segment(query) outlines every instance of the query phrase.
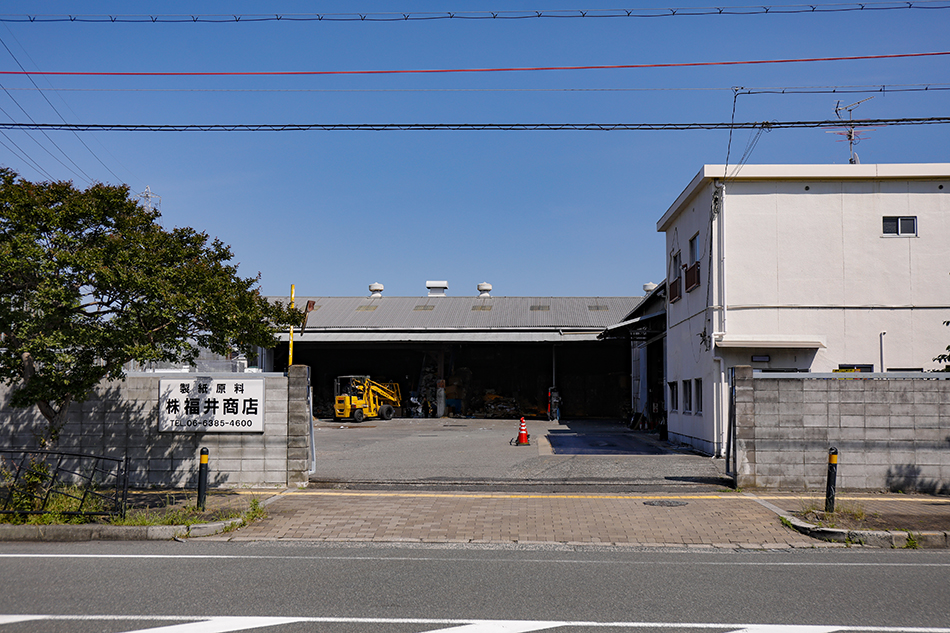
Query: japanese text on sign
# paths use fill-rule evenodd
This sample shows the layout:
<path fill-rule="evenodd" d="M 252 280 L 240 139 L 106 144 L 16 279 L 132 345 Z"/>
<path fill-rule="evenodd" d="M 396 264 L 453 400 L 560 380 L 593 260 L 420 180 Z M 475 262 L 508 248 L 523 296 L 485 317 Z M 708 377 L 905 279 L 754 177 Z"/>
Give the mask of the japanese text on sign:
<path fill-rule="evenodd" d="M 250 378 L 228 379 L 199 376 L 194 378 L 160 379 L 159 416 L 159 432 L 263 432 L 264 394 L 263 380 Z"/>

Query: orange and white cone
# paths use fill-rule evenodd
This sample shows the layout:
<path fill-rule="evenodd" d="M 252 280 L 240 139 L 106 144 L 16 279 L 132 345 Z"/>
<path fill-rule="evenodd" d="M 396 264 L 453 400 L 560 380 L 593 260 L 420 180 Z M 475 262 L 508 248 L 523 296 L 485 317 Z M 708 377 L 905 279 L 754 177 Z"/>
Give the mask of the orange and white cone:
<path fill-rule="evenodd" d="M 517 446 L 525 446 L 529 445 L 529 440 L 525 421 L 523 417 L 520 420 L 520 425 L 518 437 L 516 443 Z"/>

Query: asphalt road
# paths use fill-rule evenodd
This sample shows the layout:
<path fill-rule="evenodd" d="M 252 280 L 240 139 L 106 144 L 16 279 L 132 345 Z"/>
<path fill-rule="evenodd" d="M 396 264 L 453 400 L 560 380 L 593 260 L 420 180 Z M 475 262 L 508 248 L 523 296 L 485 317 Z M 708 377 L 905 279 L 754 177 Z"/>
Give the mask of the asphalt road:
<path fill-rule="evenodd" d="M 764 631 L 807 633 L 841 630 L 907 631 L 916 626 L 950 633 L 950 552 L 862 550 L 699 552 L 683 549 L 634 549 L 600 547 L 518 546 L 500 547 L 190 542 L 182 543 L 0 543 L 0 577 L 3 581 L 0 633 L 18 633 L 26 631 L 196 633 L 252 630 L 278 633 L 378 631 L 384 633 L 451 631 L 459 633 L 495 633 L 518 631 Z"/>
<path fill-rule="evenodd" d="M 310 478 L 315 486 L 378 487 L 382 486 L 470 489 L 488 485 L 494 490 L 528 489 L 547 492 L 568 491 L 582 487 L 589 492 L 606 490 L 639 492 L 676 489 L 683 491 L 716 491 L 732 483 L 724 475 L 725 461 L 697 454 L 688 448 L 658 441 L 656 435 L 632 431 L 618 422 L 588 420 L 555 422 L 527 420 L 530 446 L 513 446 L 509 443 L 518 436 L 518 421 L 458 418 L 420 419 L 368 420 L 360 424 L 343 421 L 321 420 L 314 423 L 316 466 Z"/>

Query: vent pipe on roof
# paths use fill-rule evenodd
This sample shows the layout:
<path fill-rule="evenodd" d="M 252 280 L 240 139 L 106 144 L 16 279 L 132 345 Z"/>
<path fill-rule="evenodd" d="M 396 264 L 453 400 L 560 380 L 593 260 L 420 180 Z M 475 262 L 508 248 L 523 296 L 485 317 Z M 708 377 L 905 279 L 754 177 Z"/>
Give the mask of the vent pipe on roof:
<path fill-rule="evenodd" d="M 369 285 L 369 289 L 371 293 L 370 298 L 377 298 L 381 297 L 384 289 L 384 285 L 377 282 L 375 282 Z"/>
<path fill-rule="evenodd" d="M 448 281 L 426 281 L 426 287 L 428 290 L 428 296 L 433 297 L 444 297 L 448 288 Z"/>
<path fill-rule="evenodd" d="M 651 292 L 657 287 L 657 284 L 650 282 L 646 282 L 648 283 L 643 284 L 643 288 L 644 292 L 649 294 Z"/>
<path fill-rule="evenodd" d="M 479 297 L 484 298 L 489 298 L 491 297 L 490 293 L 492 289 L 492 285 L 486 282 L 482 282 L 477 285 L 477 289 L 479 293 Z"/>

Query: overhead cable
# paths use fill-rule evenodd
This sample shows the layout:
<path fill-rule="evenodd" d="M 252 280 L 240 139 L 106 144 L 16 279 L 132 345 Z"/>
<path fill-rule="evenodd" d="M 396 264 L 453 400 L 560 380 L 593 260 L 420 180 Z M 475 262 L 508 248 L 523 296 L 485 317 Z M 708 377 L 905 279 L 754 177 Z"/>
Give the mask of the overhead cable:
<path fill-rule="evenodd" d="M 950 51 L 904 53 L 871 55 L 753 60 L 698 62 L 684 62 L 639 64 L 519 67 L 471 68 L 366 70 L 259 71 L 72 71 L 0 71 L 0 75 L 86 76 L 185 77 L 230 76 L 305 76 L 328 75 L 386 75 L 515 72 L 642 69 L 752 65 L 871 60 L 949 56 Z"/>
<path fill-rule="evenodd" d="M 269 124 L 119 124 L 49 123 L 45 124 L 0 122 L 0 130 L 11 129 L 89 131 L 178 132 L 289 131 L 544 131 L 563 130 L 586 131 L 703 130 L 756 129 L 764 126 L 773 129 L 808 128 L 841 128 L 842 120 L 836 120 L 696 123 L 406 123 Z M 950 123 L 950 116 L 943 117 L 891 118 L 865 119 L 856 122 L 862 125 L 881 126 L 929 125 Z"/>
<path fill-rule="evenodd" d="M 399 93 L 416 92 L 420 93 L 437 92 L 622 92 L 737 92 L 748 95 L 771 94 L 840 94 L 863 93 L 937 92 L 950 90 L 950 84 L 879 84 L 875 85 L 774 87 L 749 88 L 745 87 L 718 88 L 686 87 L 581 88 L 63 88 L 7 87 L 6 91 L 85 92 L 161 92 L 254 93 Z"/>
<path fill-rule="evenodd" d="M 641 19 L 683 17 L 811 14 L 905 10 L 940 10 L 950 8 L 950 4 L 945 0 L 917 0 L 912 2 L 859 2 L 820 4 L 738 6 L 616 9 L 589 10 L 585 9 L 415 12 L 294 13 L 246 14 L 0 14 L 0 22 L 25 22 L 34 23 L 57 22 L 88 23 L 228 23 L 295 22 L 395 22 L 449 20 L 527 20 L 534 19 L 637 18 Z"/>
<path fill-rule="evenodd" d="M 117 182 L 122 181 L 81 138 L 76 134 L 76 138 L 83 147 L 115 178 Z M 29 80 L 57 116 L 65 123 L 65 120 L 57 109 L 43 91 L 39 87 L 36 83 L 33 77 L 28 77 Z M 25 70 L 23 66 L 1 37 L 0 43 L 21 70 Z M 78 166 L 72 159 L 68 159 L 78 168 Z M 63 150 L 57 146 L 57 149 Z M 9 96 L 13 99 L 12 95 Z"/>

